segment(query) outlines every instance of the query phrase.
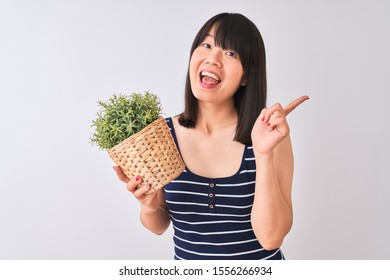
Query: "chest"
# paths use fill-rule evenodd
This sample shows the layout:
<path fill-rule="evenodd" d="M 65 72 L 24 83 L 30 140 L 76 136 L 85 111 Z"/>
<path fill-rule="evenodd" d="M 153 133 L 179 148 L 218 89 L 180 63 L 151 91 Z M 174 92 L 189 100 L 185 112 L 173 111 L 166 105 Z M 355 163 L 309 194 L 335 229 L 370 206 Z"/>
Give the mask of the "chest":
<path fill-rule="evenodd" d="M 234 175 L 240 168 L 243 158 L 245 145 L 232 140 L 234 136 L 234 131 L 230 133 L 229 132 L 218 134 L 220 135 L 206 136 L 194 130 L 183 128 L 177 130 L 176 135 L 178 144 L 181 154 L 186 166 L 191 172 L 204 177 L 213 178 L 228 177 Z"/>
<path fill-rule="evenodd" d="M 164 189 L 168 209 L 170 209 L 172 216 L 183 211 L 186 213 L 185 217 L 180 216 L 175 218 L 180 220 L 189 218 L 187 214 L 193 213 L 215 213 L 233 215 L 240 219 L 247 219 L 250 215 L 253 202 L 255 185 L 256 169 L 255 163 L 251 147 L 246 147 L 242 164 L 238 172 L 229 177 L 204 177 L 193 173 L 187 169 L 178 177 L 167 185 Z M 199 219 L 197 215 L 194 219 Z M 215 216 L 211 216 L 217 219 L 219 219 Z"/>

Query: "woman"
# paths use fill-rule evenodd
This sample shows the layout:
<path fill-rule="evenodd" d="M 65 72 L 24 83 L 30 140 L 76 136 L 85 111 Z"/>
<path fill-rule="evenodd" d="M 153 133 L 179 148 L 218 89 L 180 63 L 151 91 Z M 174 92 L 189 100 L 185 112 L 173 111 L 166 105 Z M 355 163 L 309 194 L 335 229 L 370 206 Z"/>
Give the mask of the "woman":
<path fill-rule="evenodd" d="M 293 173 L 293 156 L 286 115 L 309 97 L 304 96 L 297 99 L 284 108 L 279 104 L 266 108 L 266 89 L 265 51 L 262 38 L 256 26 L 241 14 L 223 13 L 215 16 L 205 23 L 196 36 L 191 49 L 191 54 L 185 92 L 185 109 L 183 113 L 167 121 L 186 166 L 185 171 L 162 190 L 149 195 L 145 195 L 149 188 L 148 184 L 142 184 L 142 177 L 127 178 L 118 167 L 114 167 L 119 178 L 127 184 L 127 188 L 137 198 L 141 205 L 140 218 L 144 226 L 156 234 L 162 234 L 168 227 L 172 220 L 174 231 L 175 259 L 284 259 L 280 246 L 291 227 L 293 218 L 291 194 Z"/>

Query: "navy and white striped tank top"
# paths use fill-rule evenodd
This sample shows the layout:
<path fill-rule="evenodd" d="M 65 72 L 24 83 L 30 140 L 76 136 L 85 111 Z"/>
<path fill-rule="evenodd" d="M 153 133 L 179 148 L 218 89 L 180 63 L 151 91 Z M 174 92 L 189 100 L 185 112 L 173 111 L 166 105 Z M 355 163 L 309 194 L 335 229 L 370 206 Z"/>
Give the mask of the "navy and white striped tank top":
<path fill-rule="evenodd" d="M 208 178 L 196 175 L 186 168 L 179 176 L 164 188 L 166 202 L 173 225 L 174 233 L 175 259 L 208 260 L 216 259 L 220 260 L 227 259 L 285 259 L 280 249 L 270 251 L 264 250 L 254 235 L 251 224 L 251 212 L 254 196 L 256 169 L 253 151 L 251 146 L 246 146 L 239 171 L 231 177 L 221 178 Z M 167 123 L 177 145 L 176 137 L 171 118 L 166 118 Z"/>

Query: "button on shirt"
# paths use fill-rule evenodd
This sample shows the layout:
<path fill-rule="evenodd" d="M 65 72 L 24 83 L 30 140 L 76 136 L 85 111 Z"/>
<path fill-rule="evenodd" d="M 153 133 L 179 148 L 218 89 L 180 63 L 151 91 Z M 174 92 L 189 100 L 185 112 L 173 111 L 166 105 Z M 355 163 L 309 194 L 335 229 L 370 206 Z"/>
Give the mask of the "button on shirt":
<path fill-rule="evenodd" d="M 175 259 L 219 259 L 284 259 L 283 255 L 280 249 L 269 251 L 264 250 L 254 234 L 250 219 L 254 195 L 256 168 L 252 146 L 246 146 L 243 154 L 240 168 L 236 174 L 225 178 L 206 178 L 195 174 L 186 168 L 177 178 L 164 187 L 165 197 L 174 230 Z M 176 138 L 170 117 L 167 122 L 177 146 Z"/>

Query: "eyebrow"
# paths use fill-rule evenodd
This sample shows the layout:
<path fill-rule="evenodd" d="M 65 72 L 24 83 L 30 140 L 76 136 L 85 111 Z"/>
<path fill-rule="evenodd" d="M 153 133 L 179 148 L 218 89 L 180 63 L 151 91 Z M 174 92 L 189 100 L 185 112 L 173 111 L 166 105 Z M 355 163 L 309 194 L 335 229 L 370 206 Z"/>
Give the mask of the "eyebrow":
<path fill-rule="evenodd" d="M 206 36 L 209 36 L 214 37 L 216 36 L 208 33 Z"/>

